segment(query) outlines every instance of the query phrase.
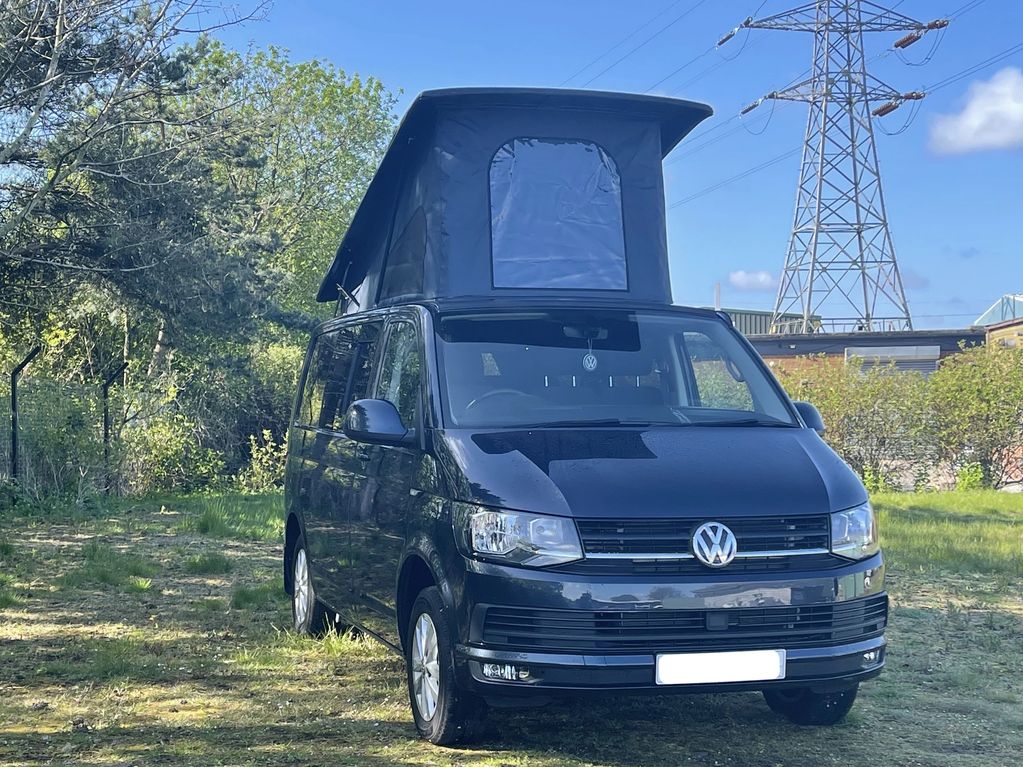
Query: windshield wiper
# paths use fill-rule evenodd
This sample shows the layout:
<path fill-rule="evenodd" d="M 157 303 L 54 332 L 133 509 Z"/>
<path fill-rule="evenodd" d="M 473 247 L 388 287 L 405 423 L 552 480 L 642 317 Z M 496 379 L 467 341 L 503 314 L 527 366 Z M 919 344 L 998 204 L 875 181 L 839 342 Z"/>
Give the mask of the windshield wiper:
<path fill-rule="evenodd" d="M 696 421 L 691 424 L 697 426 L 727 427 L 750 426 L 778 427 L 785 428 L 796 428 L 797 424 L 787 423 L 771 419 L 755 418 L 746 418 L 712 421 Z"/>
<path fill-rule="evenodd" d="M 547 421 L 506 427 L 507 428 L 535 429 L 544 428 L 573 427 L 629 426 L 643 427 L 658 426 L 683 426 L 688 424 L 680 422 L 668 421 L 631 420 L 627 419 L 607 418 L 605 419 L 571 419 Z"/>

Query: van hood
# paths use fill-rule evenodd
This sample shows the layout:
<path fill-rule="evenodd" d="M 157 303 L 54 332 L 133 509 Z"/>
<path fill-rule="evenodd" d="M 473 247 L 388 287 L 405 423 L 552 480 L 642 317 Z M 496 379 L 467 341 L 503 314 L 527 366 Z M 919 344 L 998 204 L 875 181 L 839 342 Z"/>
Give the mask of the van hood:
<path fill-rule="evenodd" d="M 694 427 L 497 430 L 448 430 L 436 432 L 436 447 L 446 472 L 452 498 L 463 501 L 518 510 L 581 517 L 729 517 L 818 514 L 852 508 L 868 499 L 859 478 L 813 430 L 803 428 L 719 427 Z"/>

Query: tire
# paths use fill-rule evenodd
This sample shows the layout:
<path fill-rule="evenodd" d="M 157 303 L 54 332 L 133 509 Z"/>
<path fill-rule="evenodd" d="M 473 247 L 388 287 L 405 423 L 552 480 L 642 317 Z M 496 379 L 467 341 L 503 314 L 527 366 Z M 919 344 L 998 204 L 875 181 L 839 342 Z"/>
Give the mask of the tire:
<path fill-rule="evenodd" d="M 830 692 L 814 692 L 807 688 L 799 688 L 772 690 L 764 690 L 763 695 L 771 710 L 798 725 L 813 726 L 830 726 L 841 722 L 852 708 L 858 692 L 858 684 L 846 689 Z"/>
<path fill-rule="evenodd" d="M 437 745 L 448 745 L 469 740 L 479 734 L 485 715 L 485 703 L 479 698 L 458 688 L 454 673 L 454 659 L 448 610 L 444 604 L 439 590 L 434 586 L 421 591 L 412 607 L 404 649 L 410 704 L 416 727 L 420 736 Z"/>
<path fill-rule="evenodd" d="M 292 561 L 292 606 L 293 628 L 297 634 L 308 636 L 320 636 L 325 633 L 329 625 L 326 609 L 316 596 L 309 569 L 309 562 L 304 542 L 301 537 L 296 543 Z"/>

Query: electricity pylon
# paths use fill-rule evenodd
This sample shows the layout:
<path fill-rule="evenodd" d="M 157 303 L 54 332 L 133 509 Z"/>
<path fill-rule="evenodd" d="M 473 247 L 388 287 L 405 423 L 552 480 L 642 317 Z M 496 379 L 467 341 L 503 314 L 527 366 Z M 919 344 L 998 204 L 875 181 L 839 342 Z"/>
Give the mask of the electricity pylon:
<path fill-rule="evenodd" d="M 817 0 L 800 7 L 757 20 L 749 18 L 718 42 L 722 45 L 740 29 L 766 29 L 813 32 L 814 36 L 813 70 L 810 78 L 782 91 L 771 92 L 742 111 L 746 113 L 766 99 L 808 102 L 809 109 L 791 238 L 773 312 L 772 332 L 912 330 L 912 322 L 889 230 L 871 119 L 891 112 L 904 102 L 924 98 L 921 92 L 900 93 L 867 73 L 863 43 L 863 32 L 908 31 L 894 46 L 903 49 L 931 30 L 947 27 L 947 19 L 923 23 L 866 0 Z M 872 111 L 871 104 L 883 102 Z"/>

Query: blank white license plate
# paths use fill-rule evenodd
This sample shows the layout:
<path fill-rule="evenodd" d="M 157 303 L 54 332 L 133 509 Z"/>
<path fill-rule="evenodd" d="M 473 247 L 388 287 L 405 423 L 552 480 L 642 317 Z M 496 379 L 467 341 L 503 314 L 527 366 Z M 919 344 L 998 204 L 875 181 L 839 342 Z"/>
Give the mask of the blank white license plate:
<path fill-rule="evenodd" d="M 750 651 L 675 654 L 664 654 L 656 656 L 656 683 L 660 685 L 683 684 L 706 684 L 736 682 L 748 682 L 784 679 L 786 670 L 786 650 L 756 650 Z"/>

